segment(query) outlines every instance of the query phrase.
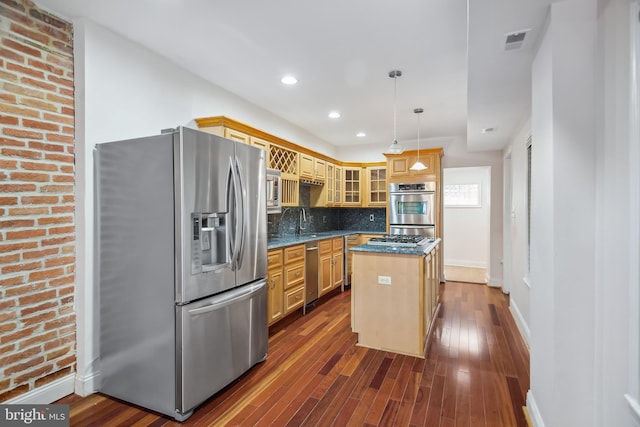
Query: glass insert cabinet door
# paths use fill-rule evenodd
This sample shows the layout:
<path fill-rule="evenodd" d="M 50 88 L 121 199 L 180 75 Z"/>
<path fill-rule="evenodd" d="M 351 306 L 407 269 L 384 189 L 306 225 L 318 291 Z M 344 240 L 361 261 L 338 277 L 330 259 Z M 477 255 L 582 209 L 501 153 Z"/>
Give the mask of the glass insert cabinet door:
<path fill-rule="evenodd" d="M 367 183 L 368 181 L 367 201 L 369 205 L 378 206 L 386 206 L 387 200 L 386 166 L 383 168 L 367 168 Z"/>
<path fill-rule="evenodd" d="M 347 204 L 361 204 L 361 182 L 362 170 L 359 168 L 344 168 L 344 203 Z"/>

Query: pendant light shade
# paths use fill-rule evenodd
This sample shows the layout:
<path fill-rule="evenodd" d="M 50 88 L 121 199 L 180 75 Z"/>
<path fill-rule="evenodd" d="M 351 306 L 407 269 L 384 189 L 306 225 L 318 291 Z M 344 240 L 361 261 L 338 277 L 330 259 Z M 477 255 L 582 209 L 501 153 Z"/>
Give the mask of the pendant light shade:
<path fill-rule="evenodd" d="M 399 145 L 397 141 L 396 128 L 396 122 L 397 120 L 396 115 L 397 97 L 396 95 L 397 77 L 401 77 L 402 73 L 400 70 L 393 70 L 388 73 L 389 77 L 394 79 L 394 139 L 392 143 L 384 153 L 391 154 L 399 154 L 404 151 L 403 147 Z"/>
<path fill-rule="evenodd" d="M 418 171 L 423 170 L 427 168 L 420 160 L 420 115 L 423 111 L 423 109 L 421 108 L 415 108 L 414 111 L 418 118 L 418 152 L 417 161 L 409 168 L 412 170 L 416 170 Z"/>

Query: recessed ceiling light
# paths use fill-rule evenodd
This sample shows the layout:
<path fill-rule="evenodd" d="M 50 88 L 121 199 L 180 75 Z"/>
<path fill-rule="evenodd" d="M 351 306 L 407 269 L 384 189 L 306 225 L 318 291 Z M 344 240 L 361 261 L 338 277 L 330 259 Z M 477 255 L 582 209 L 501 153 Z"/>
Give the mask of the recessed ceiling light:
<path fill-rule="evenodd" d="M 329 118 L 336 119 L 342 116 L 341 115 L 339 112 L 335 111 L 331 111 L 328 115 Z"/>
<path fill-rule="evenodd" d="M 367 134 L 363 132 L 359 132 L 355 135 L 358 137 L 365 137 L 366 135 Z"/>
<path fill-rule="evenodd" d="M 289 85 L 293 85 L 297 83 L 298 81 L 294 76 L 290 75 L 285 75 L 287 76 L 282 77 L 281 82 L 284 84 Z"/>
<path fill-rule="evenodd" d="M 496 132 L 497 128 L 495 127 L 486 127 L 488 128 L 483 128 L 481 132 L 484 134 Z"/>

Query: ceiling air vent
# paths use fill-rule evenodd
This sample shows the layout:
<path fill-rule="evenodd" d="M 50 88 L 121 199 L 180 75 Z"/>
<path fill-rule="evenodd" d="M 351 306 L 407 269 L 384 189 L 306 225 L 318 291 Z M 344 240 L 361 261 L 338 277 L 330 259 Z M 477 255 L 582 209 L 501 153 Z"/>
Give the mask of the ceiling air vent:
<path fill-rule="evenodd" d="M 521 48 L 524 42 L 526 34 L 531 30 L 526 29 L 506 34 L 505 50 L 516 50 Z"/>

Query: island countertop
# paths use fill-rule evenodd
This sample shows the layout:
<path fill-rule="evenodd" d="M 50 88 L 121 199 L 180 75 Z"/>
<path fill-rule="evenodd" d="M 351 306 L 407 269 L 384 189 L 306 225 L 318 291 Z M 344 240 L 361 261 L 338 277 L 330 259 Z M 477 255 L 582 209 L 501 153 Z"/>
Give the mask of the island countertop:
<path fill-rule="evenodd" d="M 396 246 L 377 245 L 365 244 L 360 245 L 350 248 L 350 251 L 355 252 L 390 254 L 409 255 L 422 256 L 430 252 L 439 244 L 441 240 L 440 238 L 436 238 L 435 240 L 424 245 L 414 247 Z"/>

